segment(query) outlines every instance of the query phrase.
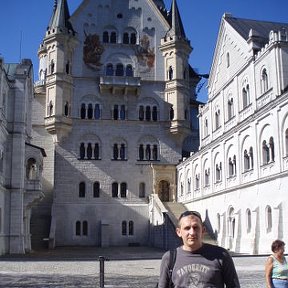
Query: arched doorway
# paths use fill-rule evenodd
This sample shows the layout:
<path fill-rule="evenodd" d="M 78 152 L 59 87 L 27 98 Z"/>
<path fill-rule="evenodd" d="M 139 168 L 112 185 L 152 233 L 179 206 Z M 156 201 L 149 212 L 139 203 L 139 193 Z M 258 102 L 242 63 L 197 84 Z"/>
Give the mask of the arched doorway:
<path fill-rule="evenodd" d="M 164 202 L 168 202 L 170 199 L 169 194 L 170 196 L 170 183 L 164 180 L 161 180 L 159 183 L 158 191 L 158 195 L 161 201 Z"/>

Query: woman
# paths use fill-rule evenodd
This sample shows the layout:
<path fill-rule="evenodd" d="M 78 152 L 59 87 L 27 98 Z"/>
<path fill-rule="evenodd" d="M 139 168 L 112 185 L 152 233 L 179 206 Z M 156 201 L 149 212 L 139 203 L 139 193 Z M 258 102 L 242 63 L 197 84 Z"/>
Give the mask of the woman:
<path fill-rule="evenodd" d="M 288 288 L 288 265 L 285 258 L 284 254 L 285 248 L 285 244 L 283 241 L 279 240 L 275 240 L 271 245 L 271 249 L 273 253 L 271 256 L 269 256 L 266 262 L 265 269 L 266 287 L 269 288 Z"/>

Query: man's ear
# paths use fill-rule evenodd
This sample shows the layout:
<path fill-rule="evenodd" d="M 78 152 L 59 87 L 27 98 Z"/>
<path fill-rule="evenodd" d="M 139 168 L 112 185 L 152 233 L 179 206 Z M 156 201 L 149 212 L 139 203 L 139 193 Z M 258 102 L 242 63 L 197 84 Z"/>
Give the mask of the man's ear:
<path fill-rule="evenodd" d="M 204 224 L 202 227 L 202 234 L 204 234 L 208 231 L 207 230 L 205 226 Z"/>
<path fill-rule="evenodd" d="M 179 227 L 176 228 L 176 234 L 179 235 L 177 236 L 181 238 L 181 231 Z"/>

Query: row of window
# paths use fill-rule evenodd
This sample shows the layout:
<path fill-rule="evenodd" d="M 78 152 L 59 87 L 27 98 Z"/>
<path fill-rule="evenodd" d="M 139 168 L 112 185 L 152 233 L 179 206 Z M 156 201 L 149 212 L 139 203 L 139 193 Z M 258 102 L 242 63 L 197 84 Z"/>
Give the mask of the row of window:
<path fill-rule="evenodd" d="M 80 145 L 80 150 L 79 154 L 80 156 L 80 160 L 101 160 L 101 154 L 100 150 L 101 148 L 99 143 L 90 143 L 92 142 L 86 143 L 82 142 Z M 138 148 L 138 161 L 159 161 L 159 149 L 157 144 L 140 144 Z M 128 159 L 127 154 L 127 147 L 125 143 L 114 143 L 112 149 L 112 160 L 126 161 Z"/>
<path fill-rule="evenodd" d="M 122 236 L 133 236 L 134 234 L 134 222 L 130 220 L 130 221 L 123 220 L 121 224 L 121 232 Z M 81 221 L 77 220 L 75 226 L 75 235 L 78 236 L 88 236 L 88 221 Z"/>
<path fill-rule="evenodd" d="M 249 84 L 247 79 L 245 79 L 243 83 L 242 94 L 242 108 L 243 110 L 248 107 L 251 103 L 251 100 Z M 228 121 L 232 119 L 235 115 L 234 99 L 232 95 L 230 94 L 227 99 L 227 119 Z M 269 87 L 268 77 L 267 70 L 263 68 L 261 76 L 261 92 L 264 93 L 268 91 Z M 219 129 L 221 126 L 221 111 L 219 107 L 215 107 L 214 111 L 214 116 L 215 130 Z M 207 137 L 209 133 L 208 126 L 208 119 L 207 116 L 204 120 L 204 137 Z"/>
<path fill-rule="evenodd" d="M 262 143 L 262 165 L 265 165 L 275 161 L 275 150 L 274 141 L 273 137 L 270 137 L 269 141 L 264 140 Z M 253 147 L 248 148 L 250 149 L 245 149 L 243 153 L 243 171 L 244 173 L 253 169 L 254 169 L 254 164 Z M 236 155 L 232 155 L 228 157 L 227 170 L 228 178 L 236 177 L 237 173 L 237 166 Z M 216 162 L 215 165 L 215 182 L 218 183 L 222 181 L 222 162 Z M 203 183 L 204 187 L 210 186 L 210 168 L 204 168 L 204 176 Z M 194 190 L 200 189 L 200 173 L 195 173 L 195 182 Z M 191 194 L 191 180 L 188 176 L 187 183 L 187 192 Z M 183 196 L 184 194 L 184 184 L 181 180 L 180 187 L 180 195 Z M 286 131 L 286 136 L 287 150 L 288 148 L 288 128 Z"/>
<path fill-rule="evenodd" d="M 112 182 L 112 187 L 111 196 L 114 198 L 127 198 L 127 192 L 128 190 L 127 183 L 124 182 L 120 183 L 114 182 L 113 184 Z M 79 185 L 79 198 L 84 198 L 87 196 L 87 192 L 86 183 L 84 182 L 80 182 Z M 100 182 L 97 181 L 93 183 L 93 197 L 95 198 L 99 198 L 100 196 L 101 187 L 100 186 Z M 139 182 L 139 195 L 138 193 L 139 198 L 145 198 L 146 194 L 146 192 L 145 183 L 141 182 L 140 184 Z"/>
<path fill-rule="evenodd" d="M 118 43 L 118 36 L 116 31 L 104 31 L 102 35 L 102 39 L 103 43 Z M 125 44 L 130 44 L 135 45 L 137 42 L 137 36 L 136 32 L 124 32 L 122 36 L 122 43 Z"/>
<path fill-rule="evenodd" d="M 235 212 L 233 207 L 230 207 L 227 220 L 228 221 L 227 226 L 228 231 L 227 232 L 228 235 L 233 238 L 235 237 L 235 228 L 236 230 L 235 223 Z M 272 231 L 273 220 L 272 217 L 272 209 L 270 205 L 265 206 L 265 225 L 266 233 L 268 233 Z M 246 233 L 248 234 L 252 232 L 252 214 L 250 209 L 248 207 L 245 212 L 245 223 Z M 219 213 L 217 215 L 217 232 L 220 233 L 223 228 L 221 224 L 221 217 Z"/>
<path fill-rule="evenodd" d="M 101 105 L 97 103 L 96 104 L 88 103 L 90 104 L 82 103 L 81 105 L 80 114 L 80 118 L 83 119 L 89 119 L 89 120 L 93 119 L 97 120 L 101 119 L 102 115 L 102 109 Z M 158 107 L 154 105 L 155 106 L 145 105 L 140 105 L 138 111 L 138 119 L 141 121 L 154 121 L 154 122 L 158 121 Z M 117 105 L 117 104 L 113 106 L 112 113 L 112 119 L 115 120 L 126 120 L 127 111 L 127 107 L 124 105 Z"/>

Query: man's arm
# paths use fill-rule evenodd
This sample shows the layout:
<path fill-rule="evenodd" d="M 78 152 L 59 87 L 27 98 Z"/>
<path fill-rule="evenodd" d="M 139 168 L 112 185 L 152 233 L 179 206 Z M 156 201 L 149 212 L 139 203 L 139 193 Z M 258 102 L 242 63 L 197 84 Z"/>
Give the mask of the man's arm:
<path fill-rule="evenodd" d="M 159 279 L 158 288 L 169 288 L 169 259 L 170 255 L 169 251 L 163 255 L 160 268 L 160 275 Z"/>
<path fill-rule="evenodd" d="M 238 277 L 233 260 L 227 250 L 224 255 L 222 270 L 223 277 L 226 288 L 239 288 L 240 286 L 240 285 Z"/>

